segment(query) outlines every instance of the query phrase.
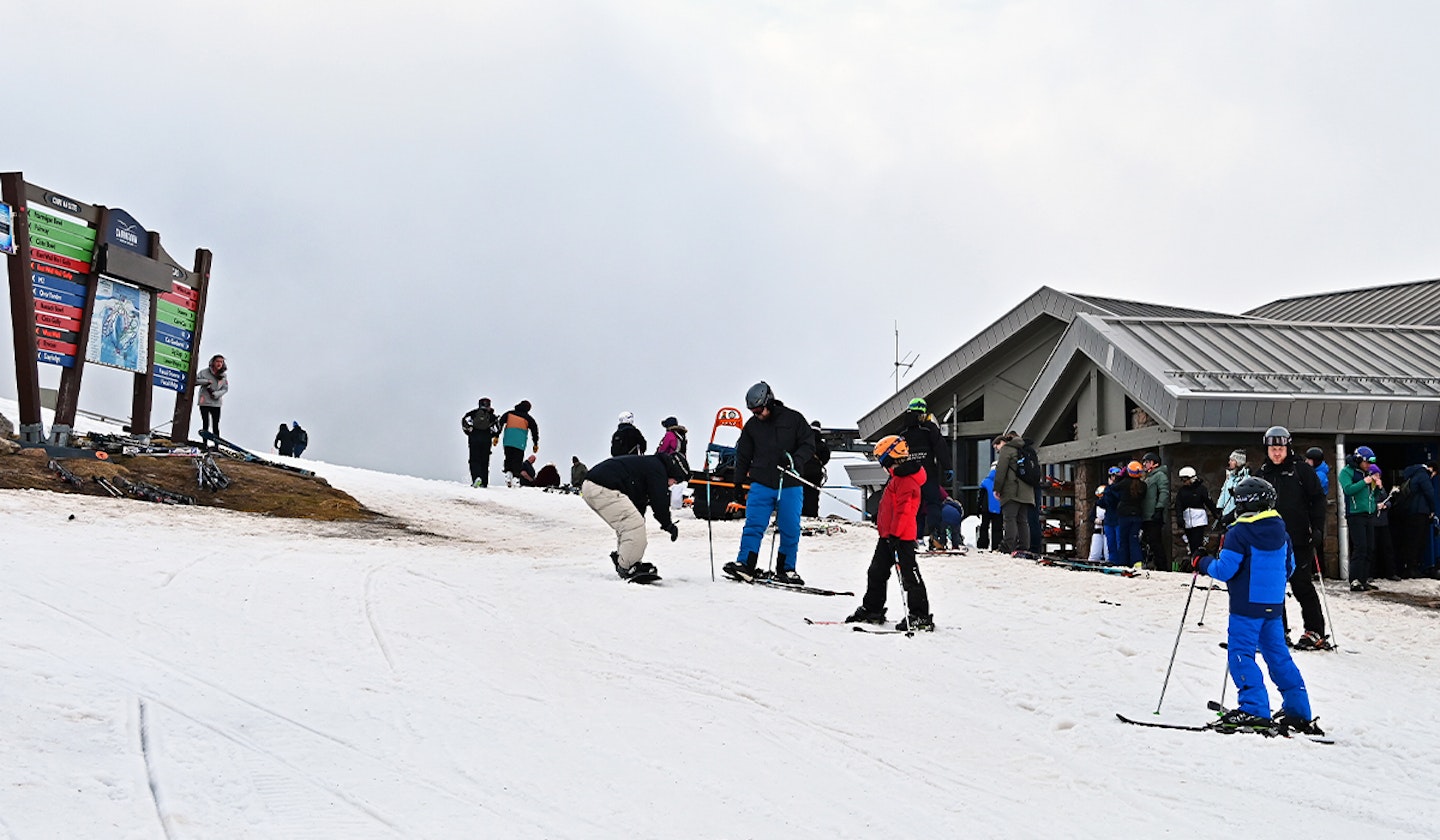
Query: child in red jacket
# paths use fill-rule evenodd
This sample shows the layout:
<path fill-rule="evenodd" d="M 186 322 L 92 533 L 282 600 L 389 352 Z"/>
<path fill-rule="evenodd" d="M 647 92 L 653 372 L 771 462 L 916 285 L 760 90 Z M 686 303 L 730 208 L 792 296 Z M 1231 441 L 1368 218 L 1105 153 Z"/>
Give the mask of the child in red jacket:
<path fill-rule="evenodd" d="M 883 492 L 877 518 L 879 537 L 867 574 L 867 589 L 861 605 L 846 621 L 882 624 L 886 621 L 885 604 L 891 565 L 899 565 L 901 584 L 905 592 L 909 615 L 895 627 L 903 631 L 934 631 L 926 588 L 916 562 L 917 515 L 921 500 L 921 489 L 927 478 L 920 461 L 910 461 L 908 446 L 902 437 L 890 435 L 877 442 L 874 452 L 880 464 L 889 470 L 891 477 Z"/>

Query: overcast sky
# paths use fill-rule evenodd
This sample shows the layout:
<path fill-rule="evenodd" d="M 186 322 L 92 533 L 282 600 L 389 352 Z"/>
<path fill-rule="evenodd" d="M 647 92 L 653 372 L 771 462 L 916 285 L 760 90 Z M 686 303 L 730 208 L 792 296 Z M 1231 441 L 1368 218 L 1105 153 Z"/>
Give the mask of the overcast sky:
<path fill-rule="evenodd" d="M 619 411 L 632 410 L 653 447 L 671 413 L 705 439 L 717 407 L 738 404 L 757 378 L 809 418 L 849 426 L 893 391 L 894 321 L 919 374 L 1043 284 L 1069 291 L 1239 312 L 1277 297 L 1440 276 L 1440 174 L 1433 83 L 1440 75 L 1440 6 L 1426 2 L 829 2 L 249 0 L 237 3 L 0 0 L 7 61 L 0 168 L 73 198 L 128 210 L 186 264 L 202 245 L 216 254 L 201 359 L 224 352 L 232 372 L 222 423 L 226 436 L 264 449 L 281 421 L 301 420 L 316 458 L 437 478 L 467 479 L 459 417 L 485 395 L 503 409 L 528 398 L 541 428 L 541 462 L 603 459 Z M 93 365 L 83 381 L 81 408 L 128 416 L 131 375 Z M 14 395 L 13 360 L 5 341 L 0 392 Z M 170 418 L 174 395 L 156 390 L 155 424 Z M 42 384 L 54 386 L 60 370 L 42 364 Z"/>

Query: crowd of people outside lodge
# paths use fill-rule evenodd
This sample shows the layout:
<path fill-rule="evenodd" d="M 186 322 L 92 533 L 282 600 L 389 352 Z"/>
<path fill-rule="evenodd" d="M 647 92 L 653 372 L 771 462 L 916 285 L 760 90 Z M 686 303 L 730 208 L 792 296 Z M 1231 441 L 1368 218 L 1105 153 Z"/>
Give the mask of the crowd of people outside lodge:
<path fill-rule="evenodd" d="M 1235 487 L 1251 476 L 1263 478 L 1277 490 L 1276 506 L 1297 556 L 1306 558 L 1303 577 L 1298 572 L 1291 585 L 1306 617 L 1306 630 L 1323 639 L 1323 616 L 1312 578 L 1327 566 L 1325 540 L 1328 523 L 1338 517 L 1326 501 L 1334 499 L 1346 524 L 1348 582 L 1354 592 L 1379 589 L 1375 581 L 1440 576 L 1440 479 L 1433 459 L 1410 464 L 1380 464 L 1372 447 L 1361 445 L 1344 457 L 1344 464 L 1331 464 L 1320 446 L 1298 452 L 1287 429 L 1275 426 L 1261 437 L 1255 459 L 1243 447 L 1230 452 L 1217 492 L 1192 465 L 1181 465 L 1172 494 L 1166 466 L 1153 451 L 1107 467 L 1103 485 L 1096 489 L 1089 520 L 1096 536 L 1091 543 L 1089 559 L 1153 569 L 1190 571 L 1193 557 L 1214 553 L 1221 533 L 1235 520 Z M 1171 559 L 1165 549 L 1183 544 L 1184 556 Z"/>

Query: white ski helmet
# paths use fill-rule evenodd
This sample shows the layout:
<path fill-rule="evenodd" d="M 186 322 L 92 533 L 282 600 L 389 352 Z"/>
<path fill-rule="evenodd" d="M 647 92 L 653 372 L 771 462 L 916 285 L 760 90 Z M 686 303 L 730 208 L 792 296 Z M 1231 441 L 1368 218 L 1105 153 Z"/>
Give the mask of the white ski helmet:
<path fill-rule="evenodd" d="M 618 422 L 621 424 L 629 424 L 633 425 L 634 420 L 634 416 L 632 412 L 627 411 L 619 413 Z"/>

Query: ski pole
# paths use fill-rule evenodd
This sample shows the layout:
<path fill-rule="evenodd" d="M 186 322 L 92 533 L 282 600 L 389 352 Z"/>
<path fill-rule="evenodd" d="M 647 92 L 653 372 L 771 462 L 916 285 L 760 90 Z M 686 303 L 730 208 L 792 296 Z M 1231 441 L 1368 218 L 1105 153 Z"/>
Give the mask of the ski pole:
<path fill-rule="evenodd" d="M 707 506 L 706 510 L 707 534 L 712 582 L 716 581 L 713 545 L 713 520 L 714 514 L 711 490 L 713 483 L 713 477 L 710 472 L 709 455 L 708 450 L 706 454 L 705 472 L 707 480 L 706 484 Z"/>
<path fill-rule="evenodd" d="M 895 559 L 895 567 L 897 575 L 897 581 L 900 585 L 902 605 L 905 612 L 906 636 L 913 636 L 914 632 L 913 623 L 908 605 L 908 594 L 906 590 L 904 573 L 899 559 L 900 551 L 898 542 L 901 538 L 891 538 L 891 547 L 892 555 Z M 912 545 L 915 541 L 910 541 Z"/>
<path fill-rule="evenodd" d="M 802 484 L 815 489 L 861 514 L 862 517 L 869 518 L 869 514 L 861 508 L 854 505 L 835 494 L 805 479 L 797 473 L 784 467 L 780 467 L 782 472 L 789 475 Z"/>
<path fill-rule="evenodd" d="M 1330 643 L 1337 651 L 1339 648 L 1336 638 L 1334 624 L 1330 612 L 1328 604 L 1328 597 L 1324 583 L 1323 569 L 1320 565 L 1318 552 L 1314 554 L 1314 564 L 1319 580 L 1318 584 L 1327 624 L 1330 630 Z"/>
<path fill-rule="evenodd" d="M 1229 661 L 1228 647 L 1226 653 L 1226 664 L 1224 674 L 1222 678 L 1222 689 L 1219 702 L 1219 705 L 1223 707 L 1226 694 L 1228 688 L 1230 664 Z"/>
<path fill-rule="evenodd" d="M 769 568 L 772 574 L 776 573 L 775 562 L 776 549 L 780 530 L 780 508 L 785 474 L 790 471 L 781 464 L 777 464 L 779 471 L 774 509 L 775 531 L 772 535 Z M 782 453 L 784 457 L 789 458 L 789 453 Z"/>
<path fill-rule="evenodd" d="M 1198 565 L 1193 574 L 1181 620 L 1170 658 L 1156 710 L 1154 714 L 1159 714 L 1168 685 L 1168 681 L 1171 675 L 1175 658 L 1178 652 L 1178 646 L 1193 595 L 1195 584 L 1199 574 Z"/>

